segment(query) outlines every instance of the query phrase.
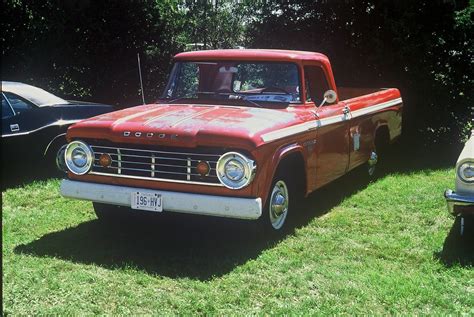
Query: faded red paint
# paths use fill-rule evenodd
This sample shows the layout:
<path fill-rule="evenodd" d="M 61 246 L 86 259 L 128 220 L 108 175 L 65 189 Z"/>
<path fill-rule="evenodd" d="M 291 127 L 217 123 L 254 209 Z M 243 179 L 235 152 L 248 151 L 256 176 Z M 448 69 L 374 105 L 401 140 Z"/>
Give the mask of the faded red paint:
<path fill-rule="evenodd" d="M 396 89 L 377 90 L 342 88 L 339 93 L 334 80 L 328 57 L 318 53 L 276 50 L 217 50 L 180 53 L 175 56 L 175 60 L 198 61 L 219 60 L 284 61 L 296 63 L 300 69 L 302 96 L 305 96 L 304 65 L 317 65 L 323 69 L 331 89 L 337 92 L 339 97 L 335 104 L 318 108 L 313 102 L 305 102 L 282 109 L 256 108 L 240 106 L 193 104 L 150 104 L 101 115 L 78 123 L 68 129 L 67 140 L 80 139 L 97 139 L 106 140 L 116 143 L 177 146 L 191 148 L 201 146 L 222 147 L 248 151 L 257 163 L 257 172 L 254 180 L 248 187 L 238 190 L 233 190 L 222 187 L 117 178 L 108 176 L 87 175 L 79 176 L 69 173 L 70 178 L 83 181 L 217 195 L 247 197 L 260 197 L 265 201 L 276 169 L 279 163 L 286 155 L 297 152 L 304 158 L 307 181 L 305 195 L 328 183 L 367 161 L 373 148 L 376 130 L 382 126 L 386 126 L 390 133 L 390 141 L 394 140 L 401 134 L 401 103 L 348 120 L 331 124 L 315 129 L 268 142 L 263 141 L 262 136 L 268 133 L 303 123 L 323 121 L 327 118 L 341 115 L 346 105 L 352 112 L 399 98 L 401 93 Z M 355 134 L 360 135 L 360 149 L 354 150 Z M 132 137 L 126 137 L 122 136 L 124 131 L 131 131 Z M 132 136 L 137 131 L 142 132 L 142 138 Z M 153 133 L 155 137 L 147 138 L 146 133 Z M 166 138 L 157 138 L 162 133 L 166 134 Z M 170 138 L 171 134 L 179 137 Z M 358 93 L 365 94 L 357 97 Z"/>

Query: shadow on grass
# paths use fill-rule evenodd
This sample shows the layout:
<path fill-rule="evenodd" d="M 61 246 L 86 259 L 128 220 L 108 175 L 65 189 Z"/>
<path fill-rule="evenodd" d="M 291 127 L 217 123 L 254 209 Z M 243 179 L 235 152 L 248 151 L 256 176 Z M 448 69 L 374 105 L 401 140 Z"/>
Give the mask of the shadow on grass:
<path fill-rule="evenodd" d="M 1 187 L 2 191 L 12 188 L 23 186 L 28 184 L 34 181 L 39 181 L 46 180 L 52 178 L 60 178 L 64 176 L 64 174 L 58 171 L 55 166 L 47 165 L 42 162 L 37 164 L 12 162 L 3 162 L 2 169 L 2 174 Z"/>
<path fill-rule="evenodd" d="M 434 257 L 440 260 L 445 266 L 449 267 L 457 265 L 462 266 L 474 266 L 474 217 L 465 217 L 464 235 L 460 236 L 460 217 L 456 217 L 452 227 L 448 235 L 445 240 L 442 250 L 434 253 Z"/>
<path fill-rule="evenodd" d="M 78 263 L 99 265 L 110 269 L 130 267 L 152 274 L 171 277 L 185 277 L 204 281 L 227 274 L 238 266 L 257 257 L 265 250 L 274 247 L 280 240 L 263 237 L 257 232 L 253 221 L 243 221 L 220 218 L 172 213 L 145 215 L 128 223 L 115 226 L 109 226 L 97 220 L 92 220 L 64 230 L 47 234 L 39 239 L 25 245 L 20 245 L 15 248 L 15 253 L 32 255 L 42 257 L 55 257 Z M 367 184 L 354 178 L 351 173 L 311 195 L 299 208 L 304 209 L 296 221 L 295 228 L 307 225 L 309 221 L 327 212 L 345 198 L 364 188 Z"/>
<path fill-rule="evenodd" d="M 240 265 L 258 257 L 263 251 L 274 247 L 278 240 L 270 240 L 257 234 L 252 221 L 240 221 L 218 218 L 164 213 L 115 227 L 108 227 L 95 220 L 56 232 L 50 233 L 33 242 L 15 247 L 16 253 L 45 257 L 55 257 L 79 263 L 99 265 L 110 269 L 130 267 L 153 274 L 171 277 L 185 277 L 204 281 L 227 274 Z M 356 170 L 313 193 L 303 203 L 295 223 L 295 228 L 306 226 L 311 220 L 328 212 L 346 198 L 367 187 L 367 182 L 358 177 L 359 173 Z M 429 168 L 433 169 L 451 167 L 456 159 L 449 155 L 430 164 L 421 157 L 406 157 L 401 154 L 406 152 L 399 149 L 398 155 L 391 156 L 388 172 L 406 173 Z M 425 157 L 431 157 L 428 152 Z"/>

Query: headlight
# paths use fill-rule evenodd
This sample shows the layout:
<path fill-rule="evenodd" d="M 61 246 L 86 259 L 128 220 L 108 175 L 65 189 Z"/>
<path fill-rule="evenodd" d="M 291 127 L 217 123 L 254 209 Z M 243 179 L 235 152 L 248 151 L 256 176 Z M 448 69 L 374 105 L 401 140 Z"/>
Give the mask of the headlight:
<path fill-rule="evenodd" d="M 73 173 L 77 175 L 82 175 L 88 172 L 92 166 L 93 160 L 93 153 L 91 149 L 88 145 L 83 142 L 79 141 L 74 141 L 69 143 L 67 147 L 64 155 L 67 168 Z"/>
<path fill-rule="evenodd" d="M 462 181 L 469 183 L 470 183 L 474 182 L 474 162 L 464 162 L 466 163 L 461 164 L 458 169 L 458 175 Z"/>
<path fill-rule="evenodd" d="M 255 173 L 256 167 L 254 161 L 249 159 L 243 155 L 239 153 L 235 152 L 228 152 L 221 156 L 217 163 L 217 175 L 221 183 L 228 188 L 233 189 L 240 189 L 248 185 L 253 179 Z"/>

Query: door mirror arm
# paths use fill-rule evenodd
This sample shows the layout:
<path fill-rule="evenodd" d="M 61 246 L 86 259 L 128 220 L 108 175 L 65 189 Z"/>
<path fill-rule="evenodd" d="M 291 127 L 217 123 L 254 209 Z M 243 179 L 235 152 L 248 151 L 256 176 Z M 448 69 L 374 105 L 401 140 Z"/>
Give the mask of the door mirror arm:
<path fill-rule="evenodd" d="M 324 98 L 320 105 L 316 108 L 319 110 L 324 104 L 329 103 L 334 103 L 337 99 L 337 95 L 335 91 L 333 90 L 327 90 L 324 94 Z"/>

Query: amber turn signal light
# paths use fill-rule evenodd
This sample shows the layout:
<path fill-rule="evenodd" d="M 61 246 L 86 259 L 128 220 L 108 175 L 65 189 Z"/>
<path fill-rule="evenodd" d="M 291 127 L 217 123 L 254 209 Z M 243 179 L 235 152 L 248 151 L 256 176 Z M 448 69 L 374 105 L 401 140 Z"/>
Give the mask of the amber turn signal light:
<path fill-rule="evenodd" d="M 109 167 L 112 163 L 112 159 L 110 155 L 106 153 L 102 153 L 99 159 L 99 164 L 103 167 Z"/>
<path fill-rule="evenodd" d="M 196 169 L 197 173 L 201 175 L 202 176 L 208 176 L 210 171 L 210 167 L 208 162 L 204 161 L 201 161 L 197 164 Z"/>

